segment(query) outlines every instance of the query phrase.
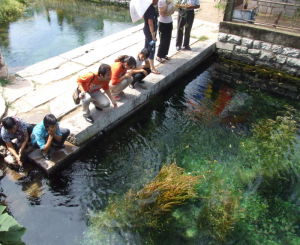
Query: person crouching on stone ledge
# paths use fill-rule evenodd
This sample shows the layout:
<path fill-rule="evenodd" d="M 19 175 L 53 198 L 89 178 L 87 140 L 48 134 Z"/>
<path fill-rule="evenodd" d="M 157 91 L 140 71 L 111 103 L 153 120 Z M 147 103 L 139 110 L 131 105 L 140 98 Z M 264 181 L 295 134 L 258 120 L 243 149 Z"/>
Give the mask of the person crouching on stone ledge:
<path fill-rule="evenodd" d="M 68 129 L 63 128 L 59 127 L 58 122 L 56 118 L 53 114 L 47 114 L 44 118 L 42 122 L 38 123 L 33 129 L 31 136 L 31 141 L 33 145 L 38 147 L 41 151 L 43 156 L 46 160 L 50 160 L 50 156 L 49 151 L 51 146 L 52 146 L 57 149 L 63 148 L 65 140 L 66 140 L 70 133 L 70 130 Z"/>
<path fill-rule="evenodd" d="M 101 64 L 98 70 L 97 75 L 91 72 L 79 77 L 77 80 L 78 86 L 81 91 L 80 96 L 83 106 L 83 116 L 88 123 L 93 123 L 94 121 L 90 113 L 89 106 L 90 102 L 93 102 L 97 110 L 102 110 L 102 109 L 110 106 L 110 100 L 115 108 L 117 104 L 111 93 L 109 89 L 109 82 L 111 78 L 111 67 L 106 64 Z M 99 90 L 103 89 L 108 98 Z"/>
<path fill-rule="evenodd" d="M 136 61 L 134 57 L 125 55 L 122 55 L 117 58 L 112 66 L 112 72 L 110 84 L 110 90 L 115 100 L 121 100 L 121 96 L 124 95 L 123 90 L 132 83 L 133 79 L 132 75 L 132 71 L 136 66 Z"/>
<path fill-rule="evenodd" d="M 144 83 L 143 79 L 149 74 L 151 73 L 149 58 L 149 52 L 147 48 L 143 48 L 138 54 L 136 58 L 136 68 L 132 69 L 132 74 L 133 80 L 130 86 L 132 88 L 134 88 L 136 84 L 142 84 Z"/>
<path fill-rule="evenodd" d="M 4 159 L 10 166 L 14 166 L 20 170 L 22 170 L 24 157 L 25 157 L 25 150 L 30 138 L 30 135 L 33 128 L 33 125 L 30 124 L 17 117 L 7 117 L 2 120 L 2 126 L 0 126 L 0 145 L 6 145 L 7 149 L 8 149 L 8 153 Z"/>

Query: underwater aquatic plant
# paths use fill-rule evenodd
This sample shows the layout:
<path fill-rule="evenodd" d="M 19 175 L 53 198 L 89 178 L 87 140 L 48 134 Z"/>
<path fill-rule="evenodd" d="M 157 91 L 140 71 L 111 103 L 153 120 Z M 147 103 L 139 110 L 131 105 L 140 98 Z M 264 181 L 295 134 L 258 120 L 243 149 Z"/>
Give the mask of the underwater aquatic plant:
<path fill-rule="evenodd" d="M 172 216 L 172 212 L 176 207 L 180 206 L 197 197 L 195 185 L 198 184 L 201 177 L 200 175 L 194 176 L 185 173 L 183 168 L 178 167 L 176 164 L 172 164 L 163 166 L 158 174 L 150 183 L 146 184 L 144 188 L 137 192 L 129 190 L 122 199 L 116 199 L 111 201 L 105 211 L 95 214 L 90 220 L 91 223 L 90 230 L 87 235 L 89 240 L 96 240 L 100 237 L 106 239 L 107 229 L 112 230 L 117 229 L 123 232 L 128 231 L 128 229 L 134 228 L 139 231 L 153 229 L 157 231 L 162 230 Z"/>
<path fill-rule="evenodd" d="M 244 149 L 246 154 L 249 156 L 248 161 L 252 163 L 253 167 L 257 167 L 258 171 L 264 176 L 269 177 L 276 175 L 280 175 L 280 172 L 289 170 L 292 167 L 297 167 L 289 160 L 294 153 L 294 148 L 296 140 L 296 121 L 294 117 L 293 109 L 287 106 L 287 110 L 283 116 L 277 116 L 275 120 L 269 119 L 264 119 L 255 124 L 252 129 L 253 135 L 249 140 L 241 144 Z"/>

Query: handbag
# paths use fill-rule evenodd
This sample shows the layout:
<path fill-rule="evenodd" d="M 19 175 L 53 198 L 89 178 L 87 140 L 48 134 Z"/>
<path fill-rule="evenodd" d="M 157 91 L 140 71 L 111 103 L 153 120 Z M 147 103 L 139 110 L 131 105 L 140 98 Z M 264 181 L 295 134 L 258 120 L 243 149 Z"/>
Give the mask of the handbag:
<path fill-rule="evenodd" d="M 77 87 L 73 93 L 72 96 L 73 100 L 76 105 L 79 104 L 81 99 L 80 98 L 80 94 L 81 92 L 78 87 Z"/>
<path fill-rule="evenodd" d="M 80 90 L 78 86 L 77 87 L 73 93 L 72 96 L 74 102 L 77 106 L 79 104 L 81 99 L 80 96 L 81 91 Z M 95 76 L 95 74 L 93 74 L 93 77 L 90 81 L 88 86 L 90 86 L 91 83 Z"/>

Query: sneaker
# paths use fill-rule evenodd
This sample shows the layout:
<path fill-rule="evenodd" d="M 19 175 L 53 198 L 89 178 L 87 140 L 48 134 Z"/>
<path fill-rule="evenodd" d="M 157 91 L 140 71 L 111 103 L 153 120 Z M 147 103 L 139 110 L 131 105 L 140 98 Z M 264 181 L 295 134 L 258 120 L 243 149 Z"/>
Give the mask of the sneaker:
<path fill-rule="evenodd" d="M 191 50 L 191 47 L 189 46 L 185 46 L 183 50 Z"/>
<path fill-rule="evenodd" d="M 83 116 L 87 122 L 92 123 L 94 123 L 94 121 L 92 117 L 93 116 L 87 115 L 83 115 Z"/>
<path fill-rule="evenodd" d="M 176 50 L 178 51 L 182 49 L 181 48 L 180 46 L 176 46 Z"/>

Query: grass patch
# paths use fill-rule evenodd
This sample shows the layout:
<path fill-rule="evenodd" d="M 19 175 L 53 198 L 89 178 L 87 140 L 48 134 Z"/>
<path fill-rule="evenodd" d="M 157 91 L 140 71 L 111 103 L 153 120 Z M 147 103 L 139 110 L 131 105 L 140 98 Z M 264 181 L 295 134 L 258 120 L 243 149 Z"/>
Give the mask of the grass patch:
<path fill-rule="evenodd" d="M 197 39 L 200 41 L 204 41 L 210 39 L 206 36 L 201 36 Z"/>
<path fill-rule="evenodd" d="M 10 83 L 10 81 L 6 79 L 1 79 L 0 77 L 0 86 L 4 86 Z"/>
<path fill-rule="evenodd" d="M 226 5 L 226 1 L 222 2 L 224 1 L 219 1 L 214 7 L 220 10 L 225 10 Z"/>

